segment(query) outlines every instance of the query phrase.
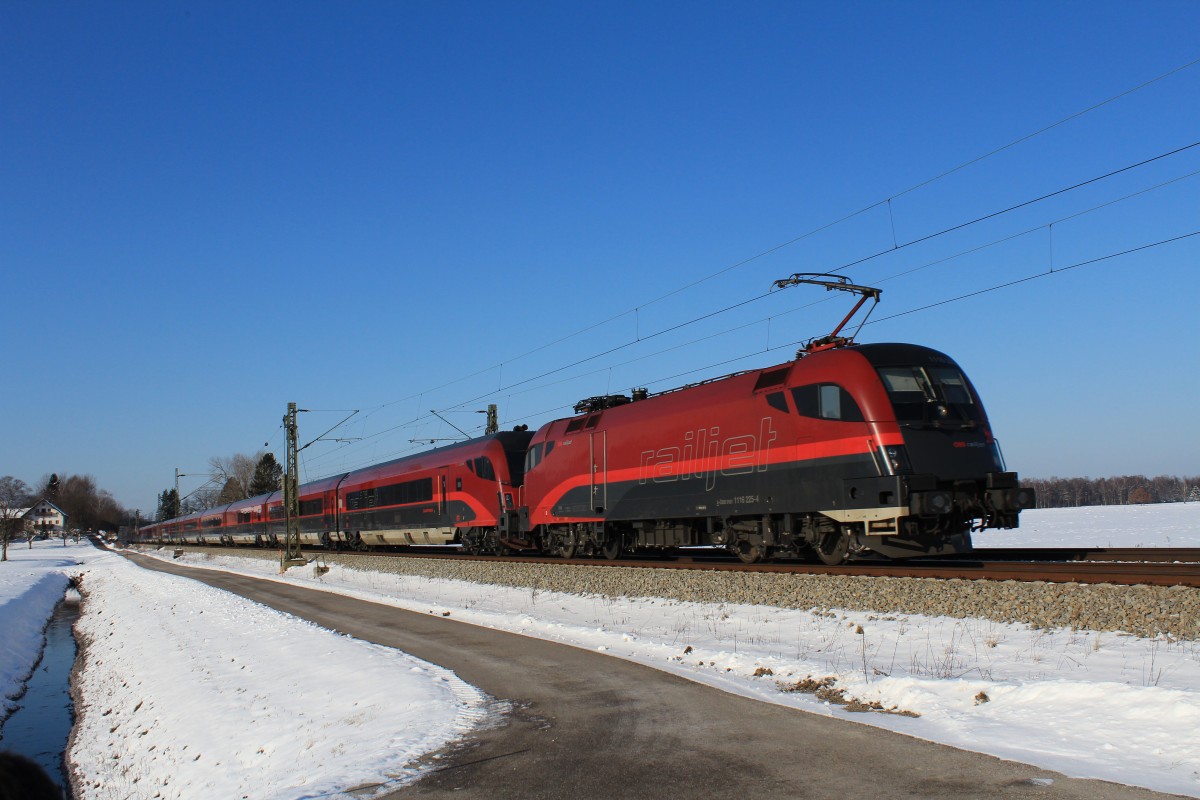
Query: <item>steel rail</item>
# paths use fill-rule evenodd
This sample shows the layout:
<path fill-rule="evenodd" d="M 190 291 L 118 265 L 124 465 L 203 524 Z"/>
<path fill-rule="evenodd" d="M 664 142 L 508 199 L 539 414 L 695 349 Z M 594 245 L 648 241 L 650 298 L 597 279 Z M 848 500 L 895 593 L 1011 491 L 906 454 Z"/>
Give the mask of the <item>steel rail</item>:
<path fill-rule="evenodd" d="M 636 557 L 615 560 L 514 555 L 498 556 L 471 556 L 448 547 L 432 546 L 428 549 L 397 552 L 348 551 L 309 551 L 321 555 L 355 555 L 382 558 L 423 558 L 483 561 L 489 563 L 528 563 L 567 566 L 588 566 L 654 569 L 679 569 L 846 576 L 1072 583 L 1200 587 L 1200 549 L 1135 548 L 1131 549 L 1068 549 L 977 551 L 965 557 L 919 559 L 883 562 L 865 562 L 831 566 L 791 560 L 752 564 L 741 563 L 736 558 L 696 554 L 656 558 Z M 226 553 L 247 552 L 260 548 L 218 548 L 187 546 L 191 550 L 213 550 Z M 1022 560 L 1022 556 L 1039 553 L 1058 558 Z"/>

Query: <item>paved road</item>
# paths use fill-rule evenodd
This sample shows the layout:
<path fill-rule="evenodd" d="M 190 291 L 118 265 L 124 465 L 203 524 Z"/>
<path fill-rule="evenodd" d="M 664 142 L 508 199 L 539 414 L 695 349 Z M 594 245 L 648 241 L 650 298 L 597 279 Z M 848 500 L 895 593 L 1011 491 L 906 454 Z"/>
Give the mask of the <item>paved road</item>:
<path fill-rule="evenodd" d="M 1031 798 L 1092 800 L 1162 798 L 1166 795 L 1095 781 L 1085 781 L 864 726 L 733 696 L 653 669 L 588 651 L 317 591 L 207 570 L 196 570 L 132 555 L 134 561 L 149 568 L 185 575 L 358 638 L 396 648 L 454 671 L 463 679 L 515 706 L 503 725 L 474 734 L 419 783 L 391 794 L 388 798 L 604 798 L 645 798 L 657 800 L 792 798 L 886 799 L 893 798 Z"/>

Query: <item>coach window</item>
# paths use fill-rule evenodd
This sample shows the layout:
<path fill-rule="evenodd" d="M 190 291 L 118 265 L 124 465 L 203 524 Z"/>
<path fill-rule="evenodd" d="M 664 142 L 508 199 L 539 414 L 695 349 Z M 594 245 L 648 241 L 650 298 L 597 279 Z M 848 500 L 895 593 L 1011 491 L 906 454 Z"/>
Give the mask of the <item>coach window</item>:
<path fill-rule="evenodd" d="M 769 406 L 770 406 L 787 414 L 789 411 L 784 392 L 774 392 L 766 395 L 766 400 Z"/>
<path fill-rule="evenodd" d="M 546 441 L 543 458 L 548 457 L 551 452 L 555 446 L 555 441 Z"/>
<path fill-rule="evenodd" d="M 488 480 L 496 480 L 496 474 L 492 463 L 488 457 L 484 456 L 476 459 L 476 472 L 479 477 Z"/>

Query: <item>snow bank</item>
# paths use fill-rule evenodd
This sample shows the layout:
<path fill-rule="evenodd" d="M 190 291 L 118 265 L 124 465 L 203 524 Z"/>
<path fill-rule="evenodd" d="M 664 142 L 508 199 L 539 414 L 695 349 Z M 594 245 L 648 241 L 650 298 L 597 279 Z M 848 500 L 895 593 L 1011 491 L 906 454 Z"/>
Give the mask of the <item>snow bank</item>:
<path fill-rule="evenodd" d="M 69 754 L 80 800 L 137 796 L 171 798 L 221 797 L 290 798 L 320 795 L 374 783 L 391 789 L 417 775 L 410 761 L 438 749 L 480 723 L 486 715 L 485 696 L 449 672 L 391 649 L 348 638 L 194 581 L 146 571 L 121 560 L 87 572 L 83 585 L 85 604 L 77 630 L 86 649 L 84 669 L 77 679 L 77 721 Z"/>
<path fill-rule="evenodd" d="M 69 579 L 63 570 L 77 565 L 73 558 L 43 557 L 43 551 L 37 551 L 38 557 L 19 558 L 14 554 L 15 548 L 10 548 L 10 561 L 0 564 L 0 625 L 4 635 L 0 637 L 0 721 L 5 719 L 17 708 L 14 698 L 20 695 L 40 656 L 45 641 L 44 630 L 55 607 L 63 598 Z"/>

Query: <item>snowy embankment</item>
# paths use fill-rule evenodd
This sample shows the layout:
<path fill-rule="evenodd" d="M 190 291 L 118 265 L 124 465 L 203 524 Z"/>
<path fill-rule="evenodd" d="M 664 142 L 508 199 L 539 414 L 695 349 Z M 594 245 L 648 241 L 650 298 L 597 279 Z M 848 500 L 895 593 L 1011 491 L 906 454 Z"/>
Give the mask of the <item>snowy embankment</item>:
<path fill-rule="evenodd" d="M 7 662 L 9 649 L 36 658 L 41 646 L 40 632 L 69 575 L 82 575 L 83 613 L 76 630 L 85 653 L 76 681 L 76 722 L 68 758 L 77 780 L 76 798 L 173 798 L 222 797 L 288 798 L 333 795 L 351 788 L 378 785 L 389 790 L 419 774 L 410 762 L 440 748 L 485 720 L 487 697 L 449 672 L 391 649 L 352 639 L 193 581 L 143 570 L 121 557 L 84 544 L 54 551 L 54 559 L 37 558 L 51 552 L 40 544 L 13 565 L 27 578 L 3 584 L 9 603 L 25 610 L 38 635 L 10 646 L 11 617 L 2 618 Z M 34 608 L 34 601 L 49 593 L 47 609 Z M 54 584 L 57 595 L 41 587 Z"/>
<path fill-rule="evenodd" d="M 279 580 L 582 647 L 653 666 L 726 691 L 808 711 L 884 727 L 910 735 L 1066 773 L 1200 797 L 1200 640 L 1134 637 L 1123 633 L 1040 629 L 985 620 L 817 609 L 801 612 L 764 606 L 692 603 L 655 599 L 569 594 L 350 569 L 335 565 L 319 579 L 308 569 L 292 570 L 281 578 L 274 563 L 240 556 L 185 554 L 181 562 Z M 1140 518 L 1146 528 L 1111 546 L 1155 545 L 1153 512 Z M 1123 530 L 1127 511 L 1121 507 L 1099 521 L 1103 531 Z M 1071 514 L 1030 513 L 1040 526 L 1071 520 Z M 1179 524 L 1180 508 L 1160 506 L 1164 529 Z M 1200 528 L 1200 505 L 1186 509 L 1192 532 Z"/>
<path fill-rule="evenodd" d="M 57 603 L 62 600 L 69 580 L 66 571 L 76 566 L 76 559 L 60 546 L 53 551 L 40 542 L 35 549 L 27 549 L 24 544 L 10 546 L 8 550 L 9 561 L 0 563 L 0 655 L 0 721 L 4 720 L 17 707 L 14 698 L 23 692 L 25 684 L 40 657 L 44 641 L 44 630 Z"/>

